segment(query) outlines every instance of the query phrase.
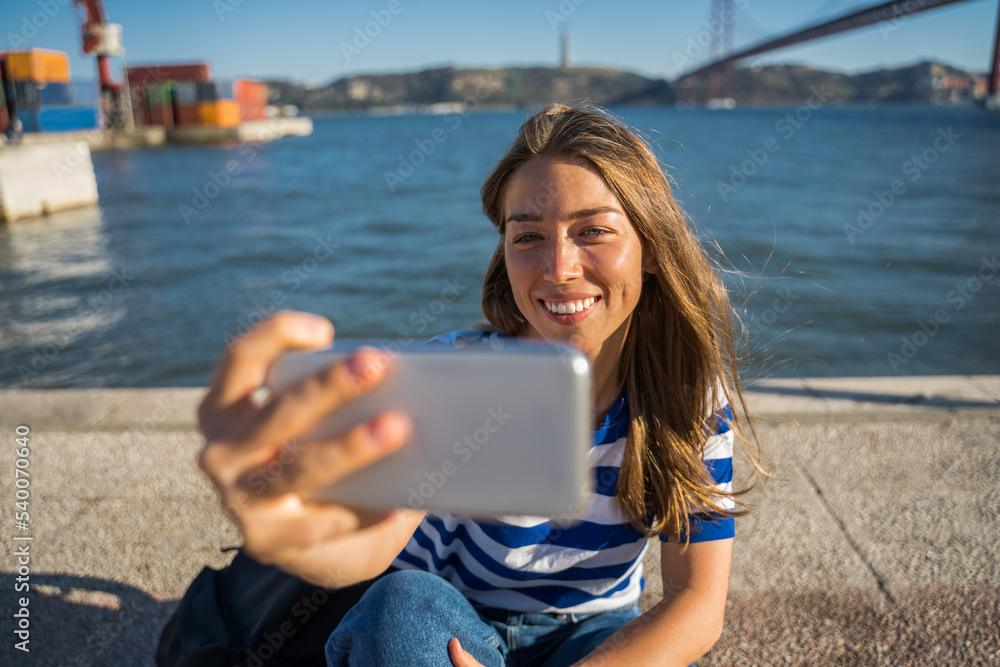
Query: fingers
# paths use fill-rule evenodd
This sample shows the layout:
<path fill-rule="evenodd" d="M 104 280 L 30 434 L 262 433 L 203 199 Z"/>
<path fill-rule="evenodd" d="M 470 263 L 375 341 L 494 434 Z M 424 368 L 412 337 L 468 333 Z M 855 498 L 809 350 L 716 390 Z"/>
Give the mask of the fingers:
<path fill-rule="evenodd" d="M 306 313 L 291 311 L 280 311 L 236 341 L 223 353 L 211 382 L 209 390 L 198 409 L 199 422 L 202 432 L 211 437 L 217 421 L 224 420 L 225 413 L 235 406 L 239 406 L 247 402 L 250 394 L 262 384 L 268 368 L 276 357 L 287 350 L 317 349 L 329 346 L 333 339 L 333 326 L 326 318 Z"/>
<path fill-rule="evenodd" d="M 296 442 L 283 449 L 266 465 L 245 474 L 238 480 L 236 486 L 245 489 L 253 489 L 265 498 L 292 492 L 308 495 L 333 483 L 377 461 L 398 448 L 408 441 L 412 432 L 412 426 L 408 417 L 398 413 L 386 413 L 355 427 L 335 440 L 303 444 Z M 268 473 L 262 484 L 261 468 Z"/>
<path fill-rule="evenodd" d="M 231 425 L 233 429 L 203 453 L 203 467 L 217 471 L 219 482 L 225 486 L 237 483 L 237 469 L 245 477 L 261 466 L 272 467 L 275 458 L 280 459 L 282 472 L 301 476 L 306 469 L 295 462 L 303 455 L 320 466 L 333 465 L 332 469 L 315 470 L 313 477 L 329 482 L 376 460 L 404 442 L 409 435 L 408 421 L 403 415 L 384 415 L 331 441 L 325 447 L 298 443 L 297 439 L 312 430 L 320 420 L 334 410 L 368 391 L 384 379 L 390 371 L 388 359 L 375 349 L 367 348 L 358 351 L 349 358 L 310 375 L 276 396 L 264 407 L 245 416 L 241 423 Z M 285 491 L 292 490 L 285 480 L 272 475 Z"/>

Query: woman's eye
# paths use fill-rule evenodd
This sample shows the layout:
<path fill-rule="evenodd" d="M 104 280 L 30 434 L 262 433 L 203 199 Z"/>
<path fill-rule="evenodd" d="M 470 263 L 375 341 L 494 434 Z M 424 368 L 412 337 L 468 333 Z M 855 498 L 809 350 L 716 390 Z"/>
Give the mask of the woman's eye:
<path fill-rule="evenodd" d="M 599 228 L 591 228 L 584 230 L 583 235 L 594 238 L 607 234 L 607 230 Z"/>
<path fill-rule="evenodd" d="M 541 237 L 536 234 L 522 234 L 522 235 L 515 237 L 512 242 L 514 244 L 526 243 L 534 241 Z"/>

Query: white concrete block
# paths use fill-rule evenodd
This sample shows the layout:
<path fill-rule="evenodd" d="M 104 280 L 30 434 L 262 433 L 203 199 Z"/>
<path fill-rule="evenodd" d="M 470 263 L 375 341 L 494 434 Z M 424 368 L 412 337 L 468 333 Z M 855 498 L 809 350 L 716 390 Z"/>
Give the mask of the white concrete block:
<path fill-rule="evenodd" d="M 95 205 L 98 201 L 97 184 L 88 144 L 84 141 L 10 146 L 0 148 L 0 220 L 11 221 L 38 216 L 65 209 Z"/>

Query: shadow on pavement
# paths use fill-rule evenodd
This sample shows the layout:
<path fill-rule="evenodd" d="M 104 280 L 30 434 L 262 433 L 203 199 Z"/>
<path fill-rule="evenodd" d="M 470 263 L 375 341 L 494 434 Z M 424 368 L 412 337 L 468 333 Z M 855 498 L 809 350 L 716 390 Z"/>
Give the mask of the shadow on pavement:
<path fill-rule="evenodd" d="M 29 591 L 16 592 L 17 575 L 3 572 L 0 576 L 0 590 L 5 591 L 0 603 L 3 642 L 0 646 L 0 664 L 70 666 L 153 665 L 155 649 L 162 629 L 177 604 L 176 600 L 161 601 L 134 587 L 98 578 L 50 574 L 30 574 Z M 17 649 L 14 645 L 21 641 L 12 631 L 16 628 L 14 614 L 19 611 L 21 597 L 27 597 L 30 627 L 29 654 Z"/>
<path fill-rule="evenodd" d="M 911 394 L 862 392 L 855 390 L 836 390 L 825 388 L 819 390 L 797 387 L 769 387 L 754 383 L 748 384 L 747 389 L 754 393 L 836 400 L 852 401 L 879 404 L 906 405 L 947 408 L 998 408 L 997 402 L 989 400 L 978 400 L 958 399 L 941 396 L 930 396 L 917 392 Z"/>

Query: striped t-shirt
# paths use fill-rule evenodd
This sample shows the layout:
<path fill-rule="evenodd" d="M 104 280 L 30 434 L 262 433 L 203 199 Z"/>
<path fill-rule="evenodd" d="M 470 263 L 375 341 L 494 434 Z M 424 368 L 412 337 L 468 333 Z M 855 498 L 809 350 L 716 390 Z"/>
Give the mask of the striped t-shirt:
<path fill-rule="evenodd" d="M 642 561 L 649 541 L 622 517 L 616 496 L 617 480 L 626 442 L 629 413 L 624 391 L 604 420 L 602 427 L 595 432 L 588 459 L 594 482 L 589 504 L 572 524 L 533 516 L 497 516 L 489 522 L 429 511 L 393 564 L 395 568 L 425 570 L 445 578 L 474 603 L 518 612 L 589 613 L 623 607 L 638 600 L 642 589 Z M 717 412 L 712 422 L 714 430 L 708 437 L 702 458 L 719 489 L 731 490 L 733 434 L 730 429 L 732 415 L 728 405 Z M 691 543 L 729 538 L 734 536 L 734 519 L 691 515 Z M 463 330 L 436 337 L 431 341 L 460 346 L 485 342 L 503 335 L 473 330 Z M 732 499 L 722 498 L 719 506 L 733 508 Z"/>

